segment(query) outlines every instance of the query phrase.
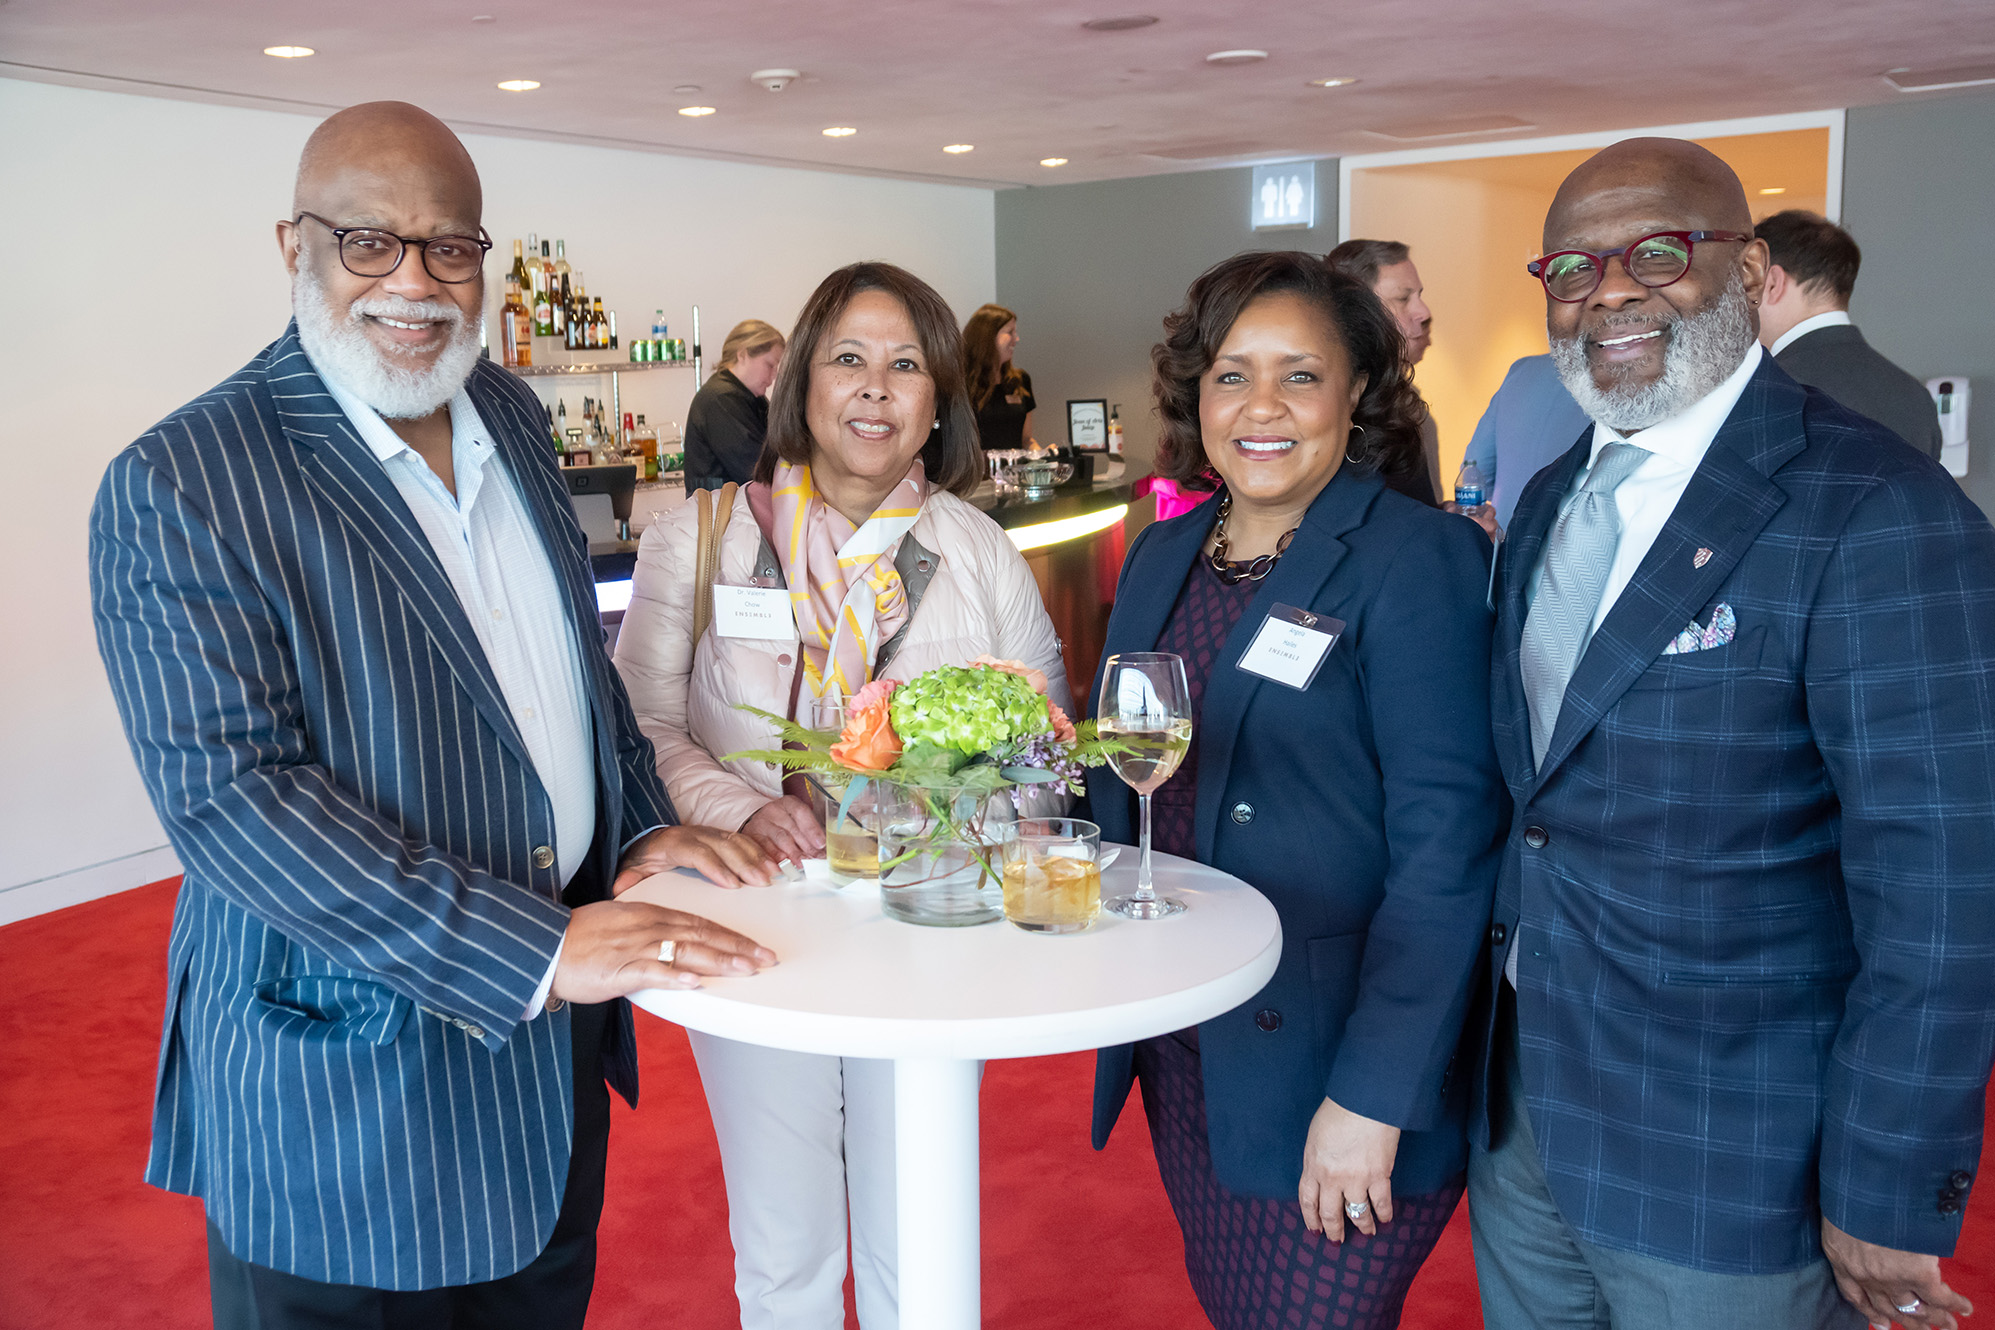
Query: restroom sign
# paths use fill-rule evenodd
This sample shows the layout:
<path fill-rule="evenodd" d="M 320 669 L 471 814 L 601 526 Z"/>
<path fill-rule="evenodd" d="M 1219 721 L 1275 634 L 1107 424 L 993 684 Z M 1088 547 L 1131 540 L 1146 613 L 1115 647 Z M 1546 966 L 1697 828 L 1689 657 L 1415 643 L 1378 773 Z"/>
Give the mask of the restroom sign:
<path fill-rule="evenodd" d="M 1314 227 L 1315 220 L 1314 162 L 1258 166 L 1253 169 L 1250 199 L 1251 227 L 1255 230 Z"/>

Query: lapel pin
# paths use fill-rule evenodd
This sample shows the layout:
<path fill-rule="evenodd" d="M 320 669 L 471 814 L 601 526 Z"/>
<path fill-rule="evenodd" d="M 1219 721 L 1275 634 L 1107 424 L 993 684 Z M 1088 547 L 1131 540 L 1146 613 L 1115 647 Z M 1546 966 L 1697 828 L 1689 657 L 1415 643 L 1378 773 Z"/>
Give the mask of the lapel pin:
<path fill-rule="evenodd" d="M 1712 550 L 1707 547 L 1700 547 L 1695 553 L 1693 559 L 1693 567 L 1700 569 L 1708 563 L 1712 556 Z"/>

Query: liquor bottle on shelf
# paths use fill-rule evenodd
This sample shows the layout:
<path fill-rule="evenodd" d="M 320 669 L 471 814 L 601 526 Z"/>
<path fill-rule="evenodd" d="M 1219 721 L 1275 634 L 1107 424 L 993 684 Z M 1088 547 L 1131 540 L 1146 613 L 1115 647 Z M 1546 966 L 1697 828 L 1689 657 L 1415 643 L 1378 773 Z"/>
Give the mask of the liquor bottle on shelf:
<path fill-rule="evenodd" d="M 593 464 L 593 459 L 584 442 L 583 431 L 579 428 L 572 428 L 566 431 L 568 443 L 567 451 L 571 466 L 587 466 Z"/>
<path fill-rule="evenodd" d="M 558 400 L 558 410 L 556 414 L 556 428 L 558 433 L 565 438 L 569 436 L 568 413 L 564 398 Z"/>
<path fill-rule="evenodd" d="M 530 316 L 521 298 L 520 289 L 516 281 L 508 276 L 505 301 L 502 310 L 502 363 L 508 367 L 527 367 L 532 365 L 531 323 Z"/>
<path fill-rule="evenodd" d="M 608 325 L 601 297 L 592 297 L 591 328 L 591 349 L 605 349 L 609 346 L 608 335 Z"/>
<path fill-rule="evenodd" d="M 543 241 L 541 245 L 541 260 L 536 273 L 535 312 L 535 331 L 537 336 L 554 337 L 558 331 L 553 310 L 553 271 L 547 242 Z"/>
<path fill-rule="evenodd" d="M 625 429 L 627 440 L 627 448 L 641 464 L 643 470 L 642 479 L 655 482 L 659 473 L 659 450 L 657 432 L 647 425 L 644 414 L 636 414 L 634 422 L 630 413 L 625 414 Z"/>
<path fill-rule="evenodd" d="M 1107 453 L 1112 458 L 1121 458 L 1123 454 L 1123 428 L 1119 418 L 1119 403 L 1112 408 L 1107 428 Z"/>
<path fill-rule="evenodd" d="M 515 239 L 513 243 L 513 262 L 507 274 L 507 279 L 518 284 L 523 292 L 530 289 L 530 277 L 524 263 L 522 241 Z"/>

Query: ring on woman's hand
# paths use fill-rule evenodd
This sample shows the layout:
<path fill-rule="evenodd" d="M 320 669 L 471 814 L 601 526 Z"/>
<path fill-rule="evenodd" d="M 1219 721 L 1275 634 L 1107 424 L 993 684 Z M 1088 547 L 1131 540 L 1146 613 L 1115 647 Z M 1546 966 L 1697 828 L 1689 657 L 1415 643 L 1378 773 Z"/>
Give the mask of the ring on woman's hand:
<path fill-rule="evenodd" d="M 677 944 L 676 940 L 666 939 L 659 944 L 658 959 L 667 966 L 671 966 L 675 963 Z"/>
<path fill-rule="evenodd" d="M 1354 1222 L 1361 1220 L 1369 1213 L 1371 1207 L 1367 1201 L 1355 1201 L 1346 1203 L 1344 1209 L 1347 1217 Z"/>
<path fill-rule="evenodd" d="M 1923 1304 L 1921 1299 L 1914 1296 L 1908 1304 L 1900 1305 L 1894 1303 L 1894 1310 L 1904 1314 L 1916 1314 L 1921 1311 Z"/>

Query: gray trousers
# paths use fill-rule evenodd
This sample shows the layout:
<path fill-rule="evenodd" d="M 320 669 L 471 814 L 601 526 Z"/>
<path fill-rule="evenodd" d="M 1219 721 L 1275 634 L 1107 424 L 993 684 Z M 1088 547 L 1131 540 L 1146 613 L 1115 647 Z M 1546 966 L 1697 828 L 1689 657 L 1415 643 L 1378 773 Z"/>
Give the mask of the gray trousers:
<path fill-rule="evenodd" d="M 1492 1075 L 1501 1079 L 1501 1115 L 1494 1125 L 1492 1150 L 1472 1149 L 1468 1169 L 1468 1197 L 1477 1274 L 1486 1330 L 1683 1330 L 1691 1327 L 1750 1326 L 1757 1330 L 1864 1330 L 1868 1320 L 1841 1298 L 1826 1259 L 1794 1271 L 1759 1276 L 1713 1273 L 1595 1245 L 1580 1238 L 1565 1221 L 1549 1191 L 1533 1136 L 1519 1073 L 1514 998 L 1506 984 L 1500 1008 Z"/>

